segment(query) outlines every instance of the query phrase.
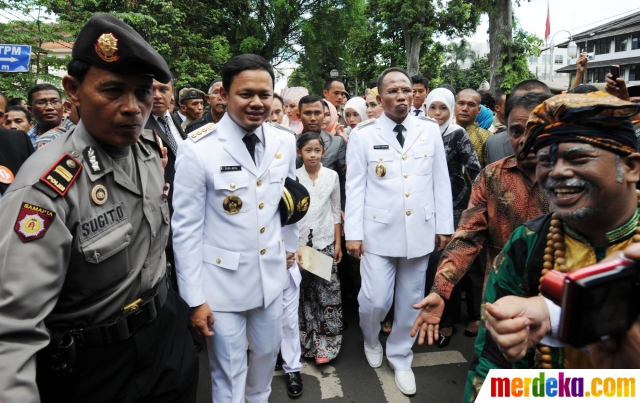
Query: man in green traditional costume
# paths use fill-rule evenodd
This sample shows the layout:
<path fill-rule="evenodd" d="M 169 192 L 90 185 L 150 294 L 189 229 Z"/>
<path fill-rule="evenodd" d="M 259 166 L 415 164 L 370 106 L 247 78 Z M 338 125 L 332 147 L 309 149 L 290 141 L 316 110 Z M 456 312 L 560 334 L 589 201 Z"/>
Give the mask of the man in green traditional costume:
<path fill-rule="evenodd" d="M 534 109 L 527 124 L 526 143 L 518 158 L 525 158 L 532 148 L 538 158 L 536 176 L 553 212 L 533 219 L 518 227 L 495 260 L 487 282 L 482 304 L 482 322 L 475 346 L 475 352 L 466 383 L 464 402 L 474 401 L 490 369 L 519 368 L 593 368 L 592 357 L 582 350 L 565 347 L 553 337 L 558 326 L 559 308 L 538 295 L 540 278 L 550 270 L 570 272 L 603 260 L 607 255 L 624 250 L 634 242 L 640 242 L 639 212 L 636 184 L 640 179 L 640 155 L 637 151 L 636 138 L 630 118 L 640 110 L 640 105 L 624 101 L 603 92 L 587 94 L 563 94 L 549 99 Z"/>

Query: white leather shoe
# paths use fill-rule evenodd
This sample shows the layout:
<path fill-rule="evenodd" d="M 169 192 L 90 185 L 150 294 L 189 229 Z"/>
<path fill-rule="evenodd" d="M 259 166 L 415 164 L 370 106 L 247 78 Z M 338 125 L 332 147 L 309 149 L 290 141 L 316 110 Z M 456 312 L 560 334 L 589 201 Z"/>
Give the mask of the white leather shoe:
<path fill-rule="evenodd" d="M 373 348 L 368 346 L 367 342 L 365 340 L 364 347 L 365 355 L 370 366 L 374 368 L 377 368 L 381 366 L 383 359 L 383 349 L 379 341 L 377 347 Z"/>
<path fill-rule="evenodd" d="M 402 393 L 406 395 L 416 395 L 416 388 L 415 377 L 413 372 L 410 368 L 410 370 L 395 370 L 395 381 L 397 386 Z"/>
<path fill-rule="evenodd" d="M 411 369 L 407 370 L 395 370 L 393 365 L 389 360 L 389 366 L 394 370 L 395 376 L 395 381 L 397 386 L 402 393 L 406 395 L 412 395 L 416 394 L 416 388 L 415 377 Z"/>

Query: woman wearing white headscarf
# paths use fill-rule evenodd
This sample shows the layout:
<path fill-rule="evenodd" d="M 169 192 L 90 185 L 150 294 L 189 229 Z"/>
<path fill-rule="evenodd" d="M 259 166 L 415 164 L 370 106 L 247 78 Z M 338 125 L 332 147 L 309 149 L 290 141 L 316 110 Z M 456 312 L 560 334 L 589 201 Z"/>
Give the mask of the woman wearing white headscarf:
<path fill-rule="evenodd" d="M 346 104 L 344 110 L 344 114 L 345 120 L 351 129 L 355 128 L 357 124 L 367 119 L 366 108 L 367 110 L 366 102 L 363 98 L 359 97 L 355 97 L 350 99 Z"/>
<path fill-rule="evenodd" d="M 475 150 L 467 133 L 462 127 L 452 122 L 455 101 L 453 93 L 449 90 L 444 88 L 437 88 L 430 92 L 425 102 L 428 116 L 436 120 L 440 128 L 443 140 L 451 184 L 454 214 L 454 221 L 456 228 L 462 213 L 468 206 L 470 195 L 470 186 L 465 177 L 465 169 L 472 181 L 482 170 Z M 450 299 L 445 305 L 445 309 L 440 324 L 440 336 L 438 342 L 439 347 L 444 347 L 449 344 L 453 329 L 453 322 L 460 314 L 460 290 L 457 286 L 458 290 L 454 290 Z M 428 270 L 432 272 L 436 271 L 441 252 L 434 251 L 429 260 L 430 264 Z"/>

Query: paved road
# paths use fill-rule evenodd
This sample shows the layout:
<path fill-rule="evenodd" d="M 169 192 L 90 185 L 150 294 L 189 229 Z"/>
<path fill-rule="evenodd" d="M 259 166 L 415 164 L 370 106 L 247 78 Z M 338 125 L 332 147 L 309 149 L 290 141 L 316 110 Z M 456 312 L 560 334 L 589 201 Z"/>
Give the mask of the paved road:
<path fill-rule="evenodd" d="M 375 369 L 369 366 L 364 355 L 362 334 L 358 326 L 357 301 L 348 299 L 344 311 L 349 327 L 345 333 L 340 354 L 336 360 L 322 366 L 316 366 L 314 361 L 303 359 L 304 367 L 302 374 L 304 385 L 304 393 L 299 399 L 292 399 L 287 396 L 284 372 L 275 372 L 272 384 L 273 389 L 269 401 L 273 403 L 339 403 L 414 403 L 419 402 L 440 403 L 461 403 L 468 366 L 473 354 L 473 343 L 475 339 L 464 337 L 462 333 L 464 326 L 456 324 L 457 332 L 449 345 L 443 349 L 433 346 L 414 346 L 414 362 L 413 367 L 417 384 L 417 394 L 409 398 L 400 393 L 395 384 L 393 373 L 385 359 L 381 368 Z M 206 353 L 202 351 L 200 357 L 200 378 L 197 403 L 211 403 L 211 387 Z M 381 342 L 385 345 L 387 337 L 381 336 Z"/>

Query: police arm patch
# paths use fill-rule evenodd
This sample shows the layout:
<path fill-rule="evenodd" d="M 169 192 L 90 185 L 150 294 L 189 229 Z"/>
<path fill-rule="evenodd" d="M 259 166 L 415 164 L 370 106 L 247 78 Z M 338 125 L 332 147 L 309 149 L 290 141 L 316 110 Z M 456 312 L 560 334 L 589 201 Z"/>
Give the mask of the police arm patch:
<path fill-rule="evenodd" d="M 74 183 L 82 169 L 81 163 L 66 152 L 62 158 L 51 167 L 40 179 L 43 182 L 52 188 L 55 192 L 64 197 L 73 183 Z"/>
<path fill-rule="evenodd" d="M 52 211 L 26 202 L 23 202 L 17 219 L 15 224 L 14 229 L 19 238 L 25 243 L 43 237 L 47 231 L 54 219 L 56 214 Z"/>

